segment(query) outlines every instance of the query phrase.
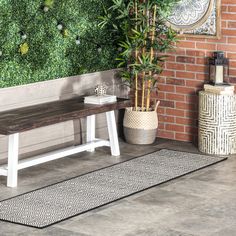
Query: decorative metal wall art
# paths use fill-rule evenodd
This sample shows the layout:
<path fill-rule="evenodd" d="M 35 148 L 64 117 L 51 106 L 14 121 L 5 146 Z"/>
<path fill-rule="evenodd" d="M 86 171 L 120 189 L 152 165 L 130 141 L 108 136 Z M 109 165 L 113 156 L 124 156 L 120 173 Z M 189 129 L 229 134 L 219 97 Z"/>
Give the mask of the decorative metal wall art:
<path fill-rule="evenodd" d="M 221 22 L 221 17 L 220 10 L 221 0 L 182 0 L 177 4 L 168 20 L 167 24 L 169 25 L 180 33 L 188 36 L 195 36 L 202 37 L 203 35 L 209 37 L 215 37 L 220 38 Z"/>

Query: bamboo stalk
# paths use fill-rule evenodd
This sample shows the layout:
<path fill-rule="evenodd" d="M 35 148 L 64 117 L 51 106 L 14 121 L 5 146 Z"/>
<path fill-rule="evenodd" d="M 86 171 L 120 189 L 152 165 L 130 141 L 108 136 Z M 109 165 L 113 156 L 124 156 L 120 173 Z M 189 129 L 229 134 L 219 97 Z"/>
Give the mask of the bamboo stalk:
<path fill-rule="evenodd" d="M 145 72 L 142 72 L 142 111 L 144 111 L 144 105 L 145 101 L 144 103 L 145 97 Z"/>
<path fill-rule="evenodd" d="M 146 88 L 145 83 L 145 72 L 143 72 L 142 75 L 142 104 L 141 108 L 142 106 L 142 111 L 144 111 L 144 105 L 145 101 L 144 103 L 145 97 L 145 86 Z M 144 46 L 142 50 L 143 55 L 145 54 L 146 50 L 146 41 L 145 39 Z M 144 8 L 143 12 L 143 16 L 146 16 L 147 12 L 145 8 Z M 143 2 L 145 5 L 146 1 L 146 0 L 144 0 Z M 146 38 L 147 36 L 145 32 L 145 36 L 144 36 L 146 40 Z M 144 26 L 145 28 L 145 25 Z"/>
<path fill-rule="evenodd" d="M 136 71 L 135 76 L 135 111 L 137 111 L 138 105 L 138 75 Z M 135 28 L 137 32 L 137 19 L 138 11 L 137 0 L 134 0 L 135 2 L 134 1 L 135 5 Z M 135 63 L 137 63 L 138 53 L 137 47 L 136 46 L 135 55 Z"/>
<path fill-rule="evenodd" d="M 153 26 L 151 38 L 151 42 L 153 45 L 155 34 L 155 25 L 156 19 L 157 7 L 155 4 L 153 12 L 153 19 L 152 26 Z M 146 107 L 147 111 L 149 110 L 150 106 L 150 95 L 151 85 L 151 81 L 149 78 L 148 83 L 148 87 L 147 96 Z M 153 60 L 154 55 L 154 51 L 153 47 L 151 47 L 150 58 L 151 63 Z M 152 71 L 149 71 L 149 75 L 151 78 L 152 74 Z"/>

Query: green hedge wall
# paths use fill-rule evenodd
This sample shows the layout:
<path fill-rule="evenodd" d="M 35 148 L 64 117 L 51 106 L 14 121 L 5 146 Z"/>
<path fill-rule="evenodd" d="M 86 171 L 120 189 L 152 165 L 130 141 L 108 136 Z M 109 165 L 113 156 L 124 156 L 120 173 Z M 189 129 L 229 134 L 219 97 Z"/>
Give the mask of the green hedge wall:
<path fill-rule="evenodd" d="M 99 21 L 98 17 L 103 14 L 103 6 L 108 7 L 112 0 L 26 0 L 0 0 L 0 87 L 6 87 L 59 78 L 69 76 L 115 68 L 115 59 L 117 51 L 116 46 L 112 44 L 112 38 L 109 34 L 109 29 L 100 29 L 98 25 Z M 27 48 L 24 54 L 22 46 Z M 58 30 L 60 26 L 64 26 L 62 30 Z"/>

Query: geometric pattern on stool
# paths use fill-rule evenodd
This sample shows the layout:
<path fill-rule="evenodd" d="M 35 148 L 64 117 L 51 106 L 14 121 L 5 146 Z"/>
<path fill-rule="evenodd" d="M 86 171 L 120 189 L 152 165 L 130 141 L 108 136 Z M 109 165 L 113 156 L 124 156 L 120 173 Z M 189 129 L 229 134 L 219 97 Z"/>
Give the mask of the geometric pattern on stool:
<path fill-rule="evenodd" d="M 236 95 L 221 95 L 203 91 L 199 92 L 199 151 L 209 154 L 224 155 L 232 154 L 236 153 Z"/>
<path fill-rule="evenodd" d="M 198 154 L 162 149 L 162 150 L 107 167 L 58 183 L 36 190 L 8 199 L 4 200 L 0 202 L 0 219 L 4 221 L 25 225 L 38 228 L 43 228 L 69 218 L 123 198 L 165 182 L 194 171 L 221 161 L 226 159 L 221 157 L 215 157 Z"/>

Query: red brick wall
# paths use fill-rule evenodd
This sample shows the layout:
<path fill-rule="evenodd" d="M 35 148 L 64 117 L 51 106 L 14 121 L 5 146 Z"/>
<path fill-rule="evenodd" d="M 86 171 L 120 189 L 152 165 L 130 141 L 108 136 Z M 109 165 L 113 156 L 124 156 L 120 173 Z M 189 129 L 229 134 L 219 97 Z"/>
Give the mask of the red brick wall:
<path fill-rule="evenodd" d="M 207 57 L 212 56 L 212 51 L 221 50 L 225 51 L 225 55 L 230 59 L 230 69 L 229 82 L 236 83 L 236 0 L 222 0 L 221 12 L 222 14 L 222 19 L 221 23 L 222 27 L 222 34 L 221 39 L 193 38 L 195 37 L 182 38 L 179 42 L 177 50 L 173 53 L 171 53 L 169 58 L 165 65 L 165 70 L 161 78 L 158 79 L 158 86 L 159 90 L 156 95 L 159 100 L 161 100 L 161 104 L 158 110 L 159 118 L 159 122 L 158 137 L 184 141 L 197 142 L 198 124 L 198 91 L 202 89 L 203 85 L 208 79 Z"/>

